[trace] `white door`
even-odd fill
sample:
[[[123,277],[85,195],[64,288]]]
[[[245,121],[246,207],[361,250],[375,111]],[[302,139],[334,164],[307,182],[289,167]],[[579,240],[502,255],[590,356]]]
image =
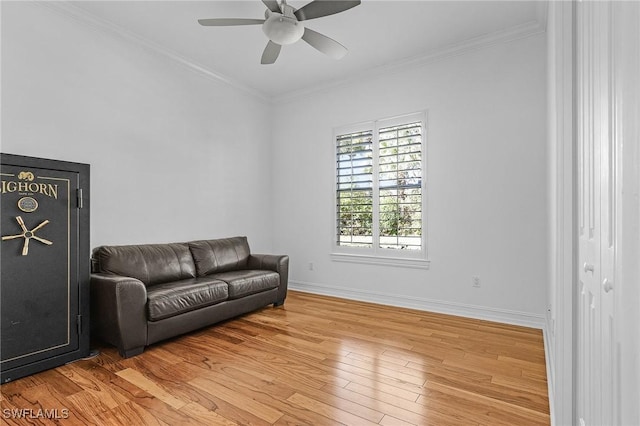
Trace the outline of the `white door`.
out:
[[[613,42],[613,2],[578,2],[577,7],[576,49],[577,105],[578,181],[579,245],[578,321],[577,374],[577,412],[580,425],[612,425],[617,423],[615,404],[617,384],[614,301],[615,277],[615,230],[616,159],[615,108],[613,92]]]
[[[616,309],[615,313],[616,347],[614,390],[614,424],[627,425],[640,425],[640,226],[640,2],[636,1],[614,2],[613,11],[613,85],[613,115],[615,155],[615,221],[616,235],[614,248],[615,252],[615,277],[612,290],[607,295],[614,295]]]
[[[616,147],[617,143],[616,128],[616,105],[613,87],[614,81],[614,63],[612,59],[616,47],[613,35],[615,24],[613,20],[613,2],[598,2],[595,6],[597,17],[604,22],[601,29],[599,51],[606,60],[602,60],[602,74],[600,82],[600,90],[602,106],[600,110],[601,115],[598,121],[602,123],[600,134],[600,217],[600,272],[599,276],[600,296],[601,359],[600,370],[601,374],[600,401],[602,426],[619,424],[615,414],[616,386],[618,382],[616,374],[616,334],[614,310],[615,267],[616,207]]]

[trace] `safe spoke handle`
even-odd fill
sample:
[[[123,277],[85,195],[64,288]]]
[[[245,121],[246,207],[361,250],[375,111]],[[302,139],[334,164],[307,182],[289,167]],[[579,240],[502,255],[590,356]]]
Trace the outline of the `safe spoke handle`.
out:
[[[28,230],[24,221],[21,216],[16,216],[16,220],[23,231],[23,233],[21,234],[2,236],[2,241],[16,239],[20,238],[24,238],[24,242],[21,254],[24,256],[28,256],[29,246],[29,242],[31,238],[42,243],[46,245],[51,245],[54,243],[47,239],[36,236],[35,233],[38,230],[42,228],[50,222],[49,220],[45,220],[31,230]]]

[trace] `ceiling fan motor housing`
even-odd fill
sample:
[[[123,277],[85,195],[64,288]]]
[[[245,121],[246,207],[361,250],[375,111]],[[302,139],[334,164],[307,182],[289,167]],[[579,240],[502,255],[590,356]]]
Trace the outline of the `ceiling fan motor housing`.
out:
[[[292,44],[301,39],[304,33],[305,26],[294,17],[285,16],[279,13],[271,12],[262,26],[263,31],[270,40],[280,45]]]

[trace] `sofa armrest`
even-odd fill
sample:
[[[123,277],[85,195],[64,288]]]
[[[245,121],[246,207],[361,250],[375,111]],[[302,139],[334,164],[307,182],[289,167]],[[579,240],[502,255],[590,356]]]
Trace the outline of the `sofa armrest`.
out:
[[[147,321],[146,312],[147,294],[145,285],[140,281],[134,278],[110,274],[94,273],[91,277],[91,313],[92,331],[101,339],[118,347],[121,356],[126,358],[141,353],[147,341]]]
[[[271,270],[277,272],[280,276],[280,284],[278,290],[277,298],[273,305],[278,306],[283,304],[287,294],[288,281],[289,259],[289,255],[250,254],[248,261],[248,269],[254,269]]]

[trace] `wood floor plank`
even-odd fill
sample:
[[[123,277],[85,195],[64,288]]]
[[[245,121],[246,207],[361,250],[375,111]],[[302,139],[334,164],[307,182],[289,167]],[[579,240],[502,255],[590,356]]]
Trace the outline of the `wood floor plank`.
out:
[[[95,416],[95,424],[108,425],[120,425],[124,426],[135,425],[164,426],[171,426],[131,400],[106,412],[100,413]]]
[[[548,424],[549,420],[549,415],[536,410],[515,405],[497,398],[459,388],[452,387],[435,383],[429,383],[430,392],[428,396],[421,395],[416,402],[429,406],[433,404],[442,404],[458,410],[464,407],[462,411],[466,414],[472,414],[476,419],[490,423],[507,425],[522,424],[534,425],[543,424]]]
[[[186,413],[197,421],[204,425],[234,426],[234,425],[238,424],[218,414],[214,410],[209,410],[198,404],[194,402],[191,402],[180,409]]]
[[[68,418],[57,423],[64,425],[225,425],[420,425],[452,426],[465,425],[550,425],[544,345],[541,331],[529,328],[290,291],[285,305],[279,308],[265,307],[247,315],[152,345],[136,357],[122,359],[115,348],[96,342],[101,352],[98,356],[37,374],[0,386],[0,408],[16,415],[33,410],[68,410]],[[8,417],[2,420],[9,425],[53,424],[45,419]]]
[[[85,370],[75,365],[66,365],[57,369],[67,380],[72,381],[80,388],[80,392],[75,392],[68,397],[71,398],[84,393],[92,395],[93,398],[99,400],[101,405],[108,407],[109,409],[114,408],[121,404],[125,403],[129,400],[117,391],[103,382],[97,377],[91,374]]]
[[[533,380],[529,378],[514,378],[505,376],[493,375],[491,381],[494,384],[510,388],[519,391],[526,391],[540,396],[546,400],[547,398],[546,382],[542,382],[538,380]]]
[[[221,398],[230,403],[237,403],[242,400],[242,409],[271,424],[275,423],[284,413],[274,409],[267,405],[253,399],[249,399],[242,393],[227,386],[228,384],[213,380],[209,377],[205,378],[196,378],[189,383],[207,392],[214,393],[217,397]]]
[[[414,424],[412,423],[406,422],[388,415],[385,415],[381,421],[378,423],[382,426],[409,426]]]
[[[78,393],[68,396],[61,395],[54,387],[47,383],[32,387],[22,393],[20,399],[12,399],[11,401],[21,409],[44,410],[68,410],[69,416],[64,422],[74,425],[88,424],[94,413],[108,410],[109,409],[94,402],[86,408],[72,399]],[[26,400],[27,404],[22,404],[18,402],[25,402]],[[47,424],[46,420],[43,424]]]
[[[389,365],[393,365],[402,367],[406,367],[408,363],[406,360],[399,358],[383,354],[378,354],[373,357],[367,354],[363,354],[356,351],[352,351],[345,355],[348,357],[358,361],[373,363],[383,362]]]
[[[474,425],[478,423],[465,418],[458,413],[452,410],[435,410],[430,407],[425,407],[424,405],[407,401],[395,402],[395,404],[388,403],[377,396],[369,396],[343,388],[334,388],[330,390],[331,394],[338,396],[343,399],[355,402],[361,405],[378,410],[386,414],[412,424],[420,425],[457,426],[461,424],[467,424]]]
[[[286,399],[289,401],[304,408],[322,415],[339,422],[348,425],[376,425],[382,419],[383,415],[381,413],[379,421],[371,421],[363,418],[356,415],[333,406],[298,393],[297,393]]]
[[[376,385],[372,386],[367,386],[353,382],[348,384],[345,388],[354,392],[374,398],[378,400],[388,402],[394,405],[400,406],[406,402],[415,402],[421,394],[401,390],[397,388],[386,387]]]
[[[154,382],[147,378],[141,372],[128,368],[117,373],[117,375],[150,394],[174,408],[179,409],[189,403],[176,398],[170,393]]]

